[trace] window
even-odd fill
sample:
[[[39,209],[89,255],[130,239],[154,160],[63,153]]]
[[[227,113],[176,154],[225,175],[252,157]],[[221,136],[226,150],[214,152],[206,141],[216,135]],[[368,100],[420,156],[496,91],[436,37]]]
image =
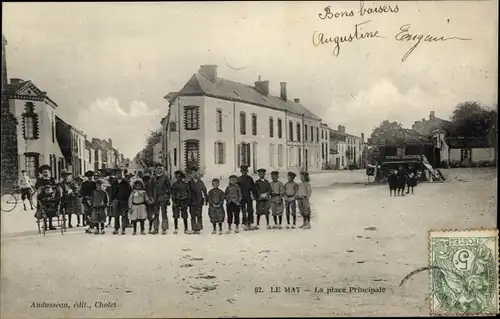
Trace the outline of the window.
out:
[[[34,139],[35,122],[35,118],[32,116],[25,115],[24,118],[24,137],[26,140],[30,139]]]
[[[171,121],[169,125],[170,129],[171,132],[175,132],[177,131],[177,127],[176,122]]]
[[[256,114],[252,114],[252,135],[257,135],[257,116]]]
[[[277,156],[273,153],[275,153],[275,149],[274,144],[270,144],[269,149],[270,158],[269,159],[270,167],[274,167],[274,158]]]
[[[52,142],[55,143],[55,122],[53,119],[52,124]]]
[[[277,153],[278,161],[278,167],[283,167],[283,150],[284,148],[282,144],[279,144],[278,147],[278,155]]]
[[[312,125],[310,128],[310,134],[311,134],[310,138],[311,142],[314,142],[314,129]]]
[[[199,141],[197,140],[187,140],[185,143],[185,160],[186,170],[189,170],[193,168],[198,168],[199,166],[200,153],[199,152]]]
[[[297,136],[297,141],[299,141],[300,143],[301,139],[301,127],[299,123],[296,124]]]
[[[321,138],[324,139],[324,130],[321,130]]]
[[[216,128],[217,132],[222,132],[223,128],[222,117],[222,111],[221,109],[217,109],[216,112]]]
[[[326,158],[325,157],[325,145],[326,144],[322,143],[321,151],[322,155],[322,159]]]
[[[299,167],[302,166],[301,156],[301,152],[302,153],[300,148],[298,148],[298,165]]]
[[[269,120],[269,135],[271,138],[274,137],[274,122],[272,117],[270,117]]]
[[[195,106],[186,106],[184,109],[184,128],[187,130],[195,130],[199,129],[199,107]]]
[[[242,144],[238,144],[238,160],[239,166],[250,166],[250,143],[240,143]]]
[[[173,154],[173,158],[174,166],[177,166],[177,148],[174,148]]]
[[[304,127],[304,141],[308,141],[308,127],[306,124]]]
[[[38,155],[34,154],[25,154],[25,169],[27,173],[27,174],[30,178],[34,179],[37,177],[38,163]]]
[[[282,136],[282,120],[279,118],[278,117],[277,124],[278,134],[278,138],[280,138],[281,140]]]
[[[292,121],[289,121],[289,133],[288,137],[290,141],[293,141],[293,125]]]
[[[317,126],[316,131],[316,141],[319,142],[319,129]],[[322,131],[323,133],[323,130]]]
[[[215,164],[225,164],[225,150],[224,143],[222,142],[215,142],[214,145],[214,156]]]
[[[245,112],[240,112],[240,134],[242,135],[246,135],[246,116]]]

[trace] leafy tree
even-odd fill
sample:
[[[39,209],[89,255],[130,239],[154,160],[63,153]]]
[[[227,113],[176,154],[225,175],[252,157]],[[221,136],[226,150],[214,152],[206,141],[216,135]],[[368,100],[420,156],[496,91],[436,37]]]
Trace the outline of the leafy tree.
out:
[[[454,137],[460,136],[469,137],[483,137],[488,138],[492,142],[496,143],[497,125],[497,118],[498,114],[496,105],[494,108],[489,108],[477,102],[465,102],[457,105],[451,117],[451,123],[447,128],[448,135]]]
[[[373,142],[376,144],[378,140],[395,140],[403,134],[403,127],[401,123],[395,121],[391,122],[385,119],[380,125],[374,128],[370,136]],[[403,137],[404,139],[404,134]]]
[[[139,163],[144,167],[150,167],[158,163],[154,163],[153,149],[154,145],[161,142],[162,136],[161,128],[148,133],[146,140],[146,144],[142,151],[137,154],[138,163]]]

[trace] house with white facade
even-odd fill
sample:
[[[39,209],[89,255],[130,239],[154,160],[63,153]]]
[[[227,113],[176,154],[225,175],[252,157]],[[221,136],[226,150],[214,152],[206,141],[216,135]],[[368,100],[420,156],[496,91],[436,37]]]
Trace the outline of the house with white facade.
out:
[[[55,102],[48,97],[47,94],[30,81],[14,78],[8,83],[9,105],[10,111],[15,117],[19,124],[17,127],[17,139],[19,170],[26,170],[28,175],[32,178],[36,178],[40,166],[46,164],[51,166],[53,176],[58,177],[61,169],[64,165],[65,160],[58,143],[56,139],[55,130],[56,123],[55,116],[55,111],[58,106]]]
[[[323,162],[321,155],[321,138],[321,119],[300,103],[299,99],[288,100],[286,82],[280,83],[280,96],[270,95],[269,81],[256,81],[253,86],[239,83],[218,77],[216,65],[203,65],[198,73],[194,74],[180,91],[169,93],[165,98],[169,103],[169,110],[167,115],[162,121],[164,155],[169,170],[188,170],[192,167],[198,167],[203,174],[211,176],[224,176],[238,171],[241,165],[248,165],[251,173],[260,168],[284,172],[291,169],[312,171],[321,169]]]
[[[87,140],[85,140],[84,168],[84,172],[91,170],[93,171],[95,168],[95,153],[96,153],[91,142]]]
[[[345,126],[339,124],[337,130],[329,129],[329,135],[330,141],[329,143],[331,151],[330,152],[330,162],[335,169],[344,169],[349,167],[349,165],[353,164],[357,167],[361,167],[363,162],[363,142],[364,136],[360,137],[346,133]]]

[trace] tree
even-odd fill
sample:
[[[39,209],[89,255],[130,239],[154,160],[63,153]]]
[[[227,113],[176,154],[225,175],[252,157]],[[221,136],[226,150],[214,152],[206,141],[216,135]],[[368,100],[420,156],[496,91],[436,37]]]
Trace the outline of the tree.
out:
[[[489,108],[477,102],[464,102],[457,105],[451,117],[451,123],[447,128],[448,135],[454,137],[462,136],[465,137],[479,137],[488,138],[491,142],[496,141],[497,125],[497,105],[493,108]]]
[[[394,138],[394,139],[400,135],[403,131],[403,127],[401,123],[395,121],[391,122],[387,120],[384,120],[379,126],[374,128],[370,136],[373,142],[375,142],[379,140],[385,140]]]
[[[161,129],[156,129],[158,130],[150,131],[146,139],[146,144],[142,151],[137,155],[138,161],[142,166],[146,167],[150,167],[156,164],[158,164],[154,162],[153,150],[154,145],[161,142],[162,138],[162,133]]]

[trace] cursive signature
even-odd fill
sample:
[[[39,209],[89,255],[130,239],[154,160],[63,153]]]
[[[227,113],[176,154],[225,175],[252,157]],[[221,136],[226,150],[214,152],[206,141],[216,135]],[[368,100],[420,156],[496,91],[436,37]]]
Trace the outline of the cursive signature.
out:
[[[416,42],[405,54],[402,58],[403,63],[411,54],[422,41],[430,43],[438,42],[442,42],[450,40],[463,40],[461,41],[469,40],[473,40],[469,38],[451,37],[444,38],[446,37],[440,36],[440,37],[429,34],[426,35],[422,34],[413,34],[409,31],[411,26],[410,24],[406,24],[400,27],[400,32],[396,34],[395,39],[400,42],[407,41],[411,41]]]
[[[364,22],[354,25],[354,32],[346,36],[340,36],[328,37],[323,33],[314,31],[313,35],[312,40],[314,46],[318,46],[331,43],[334,44],[333,54],[336,58],[340,53],[340,43],[349,43],[355,40],[361,40],[371,38],[384,38],[379,35],[378,31],[370,32],[366,32],[362,33],[359,27],[370,22],[370,20]]]

